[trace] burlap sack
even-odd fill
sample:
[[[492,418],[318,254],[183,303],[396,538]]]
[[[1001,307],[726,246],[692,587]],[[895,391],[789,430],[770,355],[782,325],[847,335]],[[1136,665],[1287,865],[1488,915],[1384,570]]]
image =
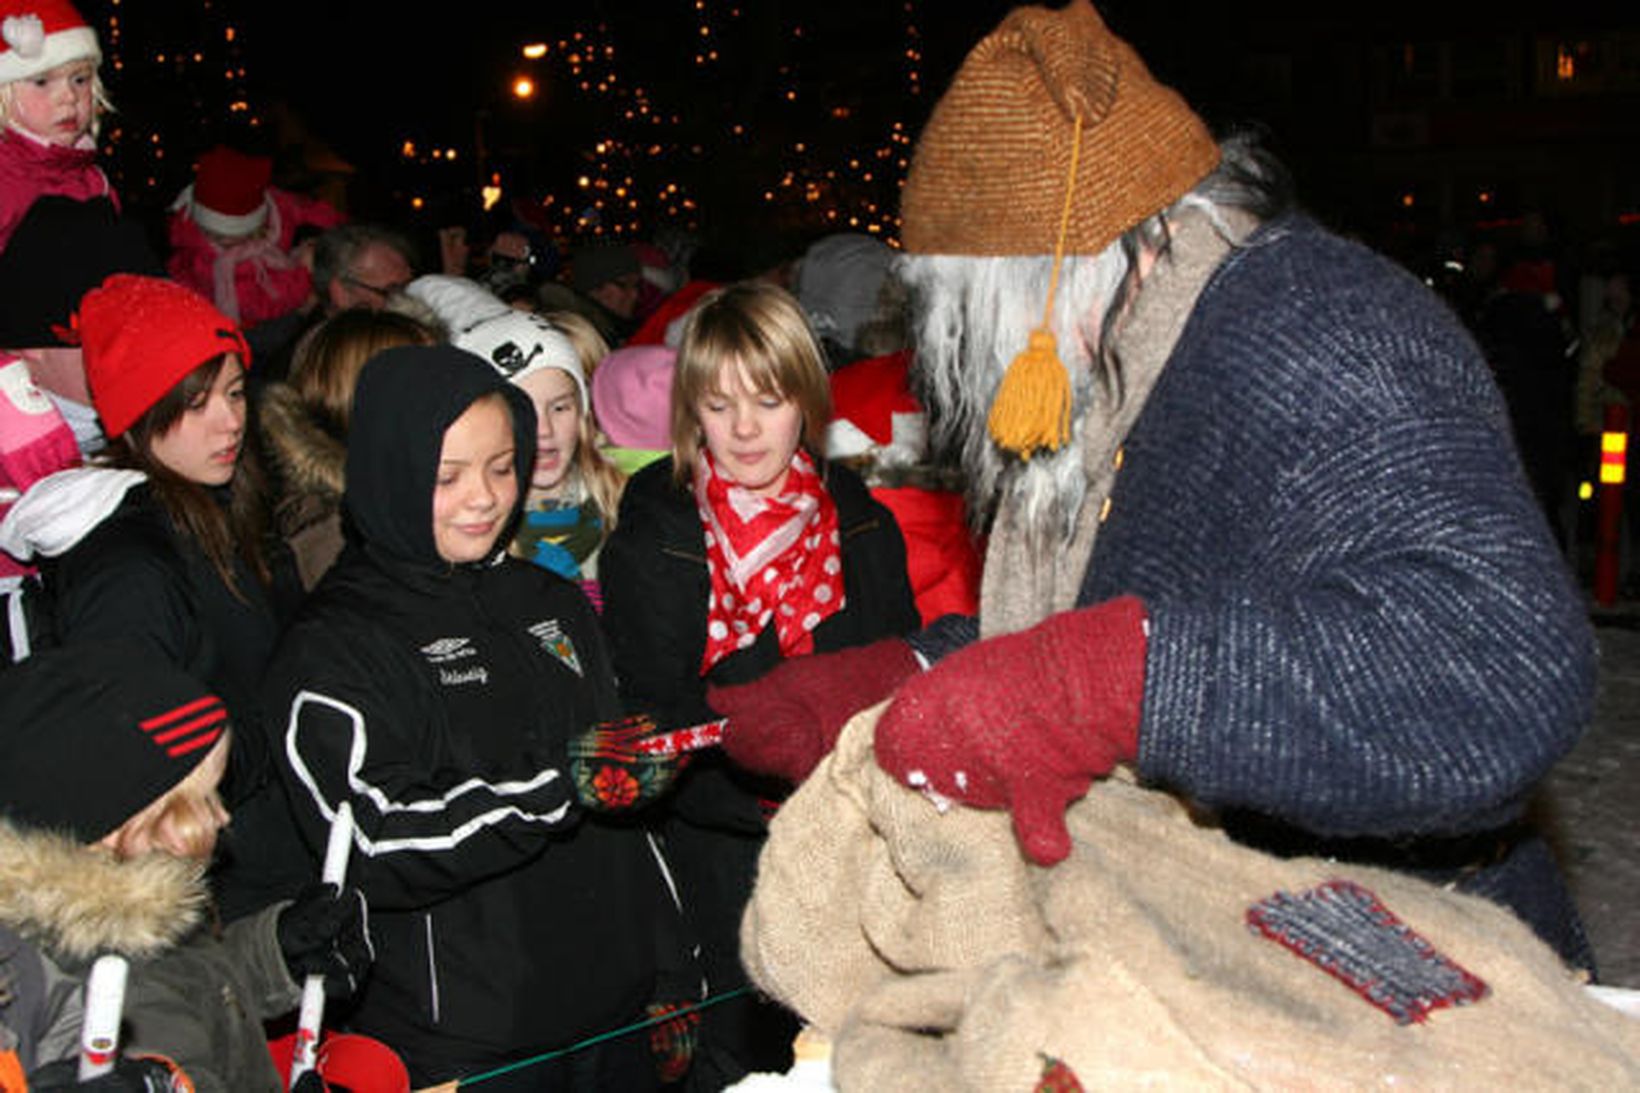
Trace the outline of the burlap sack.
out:
[[[834,1072],[840,1088],[1031,1089],[1047,1056],[1065,1061],[1088,1088],[1153,1083],[1192,1087],[1363,1088],[1640,1088],[1640,1023],[1593,1001],[1548,948],[1502,908],[1398,875],[1311,859],[1284,861],[1232,844],[1223,834],[1196,825],[1175,799],[1116,779],[1102,782],[1067,814],[1076,850],[1052,870],[1029,866],[1018,853],[1006,815],[958,808],[943,815],[877,769],[869,750],[877,711],[867,711],[848,726],[837,747],[775,817],[742,931],[743,957],[756,984],[834,1038]],[[1486,983],[1479,1002],[1432,1011],[1424,1023],[1401,1024],[1311,962],[1248,928],[1247,909],[1280,891],[1298,894],[1337,877],[1363,885],[1439,951]]]

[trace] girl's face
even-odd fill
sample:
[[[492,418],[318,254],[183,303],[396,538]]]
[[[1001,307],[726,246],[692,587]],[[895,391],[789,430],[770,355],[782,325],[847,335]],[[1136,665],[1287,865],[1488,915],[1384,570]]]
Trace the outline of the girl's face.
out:
[[[531,499],[560,497],[564,492],[579,443],[582,418],[580,391],[575,381],[567,372],[557,368],[545,368],[525,377],[516,384],[531,398],[537,417],[537,453],[529,490]]]
[[[211,859],[219,830],[229,822],[230,817],[217,792],[226,771],[230,746],[230,734],[225,732],[216,742],[203,760],[186,778],[96,844],[113,851],[118,858],[127,859],[155,852],[206,860]]]
[[[70,147],[89,131],[94,117],[93,86],[95,66],[88,58],[66,63],[41,74],[15,81],[11,85],[12,103],[8,118],[11,123],[48,142]]]
[[[739,360],[730,362],[720,369],[715,387],[696,401],[695,414],[720,473],[731,481],[765,498],[779,493],[784,484],[803,431],[803,414],[795,401],[781,394],[759,392],[749,381]]]
[[[515,443],[511,418],[503,399],[489,396],[474,402],[444,433],[433,497],[433,536],[439,557],[451,563],[476,562],[489,556],[510,516],[518,495],[515,467]]]
[[[228,354],[208,390],[201,392],[167,431],[154,437],[151,444],[153,457],[172,472],[189,481],[206,486],[224,485],[233,478],[245,431],[246,401],[243,370],[236,356]]]

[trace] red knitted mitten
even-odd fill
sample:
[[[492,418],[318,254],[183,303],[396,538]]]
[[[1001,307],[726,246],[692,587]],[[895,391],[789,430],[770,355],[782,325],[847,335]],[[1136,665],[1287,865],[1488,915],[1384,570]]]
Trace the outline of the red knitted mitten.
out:
[[[1125,596],[1097,606],[1058,614],[1027,630],[979,642],[942,659],[929,671],[903,685],[878,724],[875,739],[876,758],[883,769],[937,801],[948,798],[974,807],[1011,809],[1017,839],[1028,858],[1048,866],[1069,855],[1070,838],[1062,816],[1067,806],[1119,763],[1135,759],[1144,682],[1146,612],[1140,599]]]
[[[800,783],[832,748],[843,726],[854,714],[887,698],[906,678],[916,674],[920,665],[907,642],[893,637],[864,646],[786,660],[755,682],[737,686],[708,688],[707,704],[729,720],[722,746],[735,763],[746,769]]]

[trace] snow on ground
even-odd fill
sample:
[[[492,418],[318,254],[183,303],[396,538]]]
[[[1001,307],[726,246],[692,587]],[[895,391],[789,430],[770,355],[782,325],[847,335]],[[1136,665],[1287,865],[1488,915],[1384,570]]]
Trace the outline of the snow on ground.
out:
[[[1596,721],[1582,741],[1551,773],[1540,803],[1590,935],[1603,983],[1640,989],[1640,631],[1608,624],[1597,630],[1602,654]]]

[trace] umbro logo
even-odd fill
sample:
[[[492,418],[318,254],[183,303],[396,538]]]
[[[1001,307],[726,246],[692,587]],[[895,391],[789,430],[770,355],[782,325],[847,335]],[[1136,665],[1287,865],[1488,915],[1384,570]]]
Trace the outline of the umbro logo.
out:
[[[438,639],[426,645],[422,646],[420,650],[430,664],[441,664],[476,655],[476,650],[471,647],[471,639],[466,637],[451,637]]]

